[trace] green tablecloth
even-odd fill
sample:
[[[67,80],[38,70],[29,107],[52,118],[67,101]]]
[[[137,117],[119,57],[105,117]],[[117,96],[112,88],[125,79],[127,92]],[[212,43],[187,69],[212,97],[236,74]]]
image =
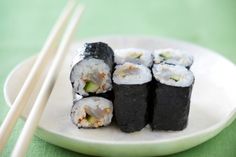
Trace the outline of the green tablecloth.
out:
[[[86,11],[81,21],[77,36],[80,39],[86,37],[115,34],[129,34],[154,35],[174,38],[189,41],[209,48],[215,50],[236,63],[236,0],[146,0],[96,0],[81,0],[86,6]],[[0,88],[3,89],[3,84],[6,77],[13,67],[23,60],[39,51],[43,44],[52,26],[66,2],[66,0],[0,0]],[[184,152],[173,155],[175,157],[236,157],[236,121],[214,138],[203,144]],[[50,144],[34,136],[27,155],[28,157],[47,157],[86,156],[66,150]],[[23,125],[23,121],[19,121],[10,140],[2,155],[3,157],[9,156],[11,151]],[[2,90],[0,90],[0,123],[2,122],[9,109],[5,103]]]

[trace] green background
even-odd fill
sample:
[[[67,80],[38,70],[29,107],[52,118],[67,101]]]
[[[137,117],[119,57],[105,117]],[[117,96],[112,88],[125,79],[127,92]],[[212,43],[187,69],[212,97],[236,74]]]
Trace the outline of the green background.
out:
[[[134,34],[163,36],[188,41],[214,50],[222,54],[236,64],[236,0],[137,0],[81,0],[86,6],[86,10],[81,20],[77,35],[78,39],[95,36],[115,34]],[[12,68],[25,59],[39,51],[43,44],[52,26],[66,2],[66,0],[0,0],[0,88],[3,89],[3,85],[6,78]],[[198,146],[187,151],[172,155],[174,157],[236,157],[236,120],[231,125],[214,138]],[[48,157],[55,156],[59,157],[74,156],[87,156],[66,150],[50,144],[34,136],[27,155],[28,157]],[[24,123],[20,119],[2,155],[4,157],[9,156],[11,151]],[[0,123],[2,122],[9,109],[4,101],[3,90],[0,90]]]

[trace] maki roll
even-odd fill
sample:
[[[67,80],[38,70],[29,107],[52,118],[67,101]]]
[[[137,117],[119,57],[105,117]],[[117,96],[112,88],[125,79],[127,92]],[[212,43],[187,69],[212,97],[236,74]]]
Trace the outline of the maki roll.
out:
[[[153,74],[154,78],[154,82],[153,80],[155,90],[154,91],[153,106],[153,110],[151,122],[151,126],[153,130],[171,130],[175,131],[184,129],[187,124],[190,105],[190,101],[192,89],[194,82],[194,77],[192,72],[186,68],[182,66],[177,65],[159,64],[155,64],[152,69]]]
[[[70,80],[73,88],[73,92],[82,96],[87,96],[102,93],[106,93],[106,92],[111,90],[112,88],[111,73],[113,68],[114,62],[114,53],[112,49],[105,43],[99,42],[95,42],[97,43],[87,43],[82,47],[77,50],[77,54],[73,61],[72,69],[70,75]]]
[[[126,49],[119,49],[115,50],[115,63],[118,64],[123,64],[127,62],[135,63],[138,64],[142,64],[146,66],[151,67],[153,62],[152,53],[150,51],[142,49],[134,48],[128,48]]]
[[[179,65],[183,66],[189,69],[191,66],[193,62],[193,57],[185,52],[182,51],[177,49],[173,49],[169,48],[170,49],[161,49],[155,50],[153,54],[154,60],[154,64],[164,63],[168,64]]]
[[[77,101],[75,101],[73,107],[72,105],[71,114],[71,118],[73,123],[79,128],[97,128],[102,126],[106,126],[110,124],[112,119],[113,113],[112,115],[113,110],[113,107],[112,102],[106,99],[105,98],[92,96],[92,97],[83,98]]]
[[[113,74],[113,79],[114,85],[113,83],[114,98],[115,96],[114,103],[114,111],[117,123],[120,129],[125,132],[132,132],[141,130],[147,123],[148,118],[147,116],[148,102],[148,98],[149,84],[151,80],[152,76],[151,75],[151,71],[145,66],[132,63],[126,63],[122,65],[117,65]]]

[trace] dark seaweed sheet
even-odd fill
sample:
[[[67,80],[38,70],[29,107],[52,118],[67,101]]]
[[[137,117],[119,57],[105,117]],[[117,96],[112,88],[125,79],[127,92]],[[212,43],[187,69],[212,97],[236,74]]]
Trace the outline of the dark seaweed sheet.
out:
[[[84,59],[92,58],[99,59],[103,60],[110,68],[111,69],[113,68],[114,62],[114,53],[112,49],[105,43],[101,42],[96,42],[94,43],[86,43],[85,45],[86,49],[85,47],[85,52],[83,53]]]
[[[163,84],[158,81],[154,80],[156,81],[153,81],[154,90],[153,101],[153,108],[151,120],[151,126],[153,130],[171,130],[175,131],[184,129],[187,125],[189,112],[191,95],[192,91],[193,83],[191,86],[187,87],[176,87]]]
[[[115,96],[114,103],[114,109],[115,113],[116,121],[120,129],[125,132],[132,132],[141,130],[147,124],[148,116],[147,118],[148,99],[149,83],[147,83],[140,85],[119,85],[114,83],[113,87],[114,91],[114,98]]]

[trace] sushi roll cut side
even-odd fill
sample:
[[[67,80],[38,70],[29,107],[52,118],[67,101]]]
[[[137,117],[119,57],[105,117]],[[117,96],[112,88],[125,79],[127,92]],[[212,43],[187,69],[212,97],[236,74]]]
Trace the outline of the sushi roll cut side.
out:
[[[100,97],[86,97],[88,98],[83,98],[75,102],[71,110],[71,118],[73,123],[79,128],[97,128],[102,126],[106,126],[110,124],[112,119],[113,113],[113,106],[112,102],[104,98]]]
[[[194,82],[194,78],[193,73],[189,70],[182,66],[177,65],[159,64],[155,64],[152,69],[153,75],[155,79],[154,81],[154,86],[153,111],[152,115],[151,126],[153,130],[174,130],[172,131],[183,130],[187,126],[191,95]]]
[[[112,88],[111,77],[111,73],[113,68],[114,62],[114,52],[107,44],[99,42],[97,43],[88,43],[78,50],[77,56],[74,58],[73,65],[70,76],[70,80],[73,88],[73,92],[83,96],[88,96],[91,94],[95,94],[104,93],[111,90]]]
[[[123,64],[127,62],[129,62],[137,64],[142,64],[146,66],[151,67],[153,62],[152,53],[150,51],[142,49],[134,48],[128,48],[126,49],[119,49],[115,50],[115,63],[118,64]]]
[[[113,80],[115,84],[119,84],[136,85],[140,85],[146,83],[150,81],[152,76],[150,70],[146,67],[145,66],[132,63],[126,63],[122,65],[117,65],[113,74]]]
[[[90,58],[92,59],[87,59],[83,60],[74,66],[71,72],[71,78],[70,78],[73,88],[73,92],[84,96],[88,96],[90,92],[91,93],[95,93],[97,94],[101,93],[104,93],[112,89],[111,74],[110,69],[107,64],[105,64],[103,60],[101,60]]]
[[[122,131],[127,132],[133,132],[141,130],[147,123],[148,117],[147,113],[148,105],[148,94],[150,82],[152,77],[150,70],[146,66],[130,63],[126,63],[122,65],[117,65],[113,74],[113,79],[114,83],[113,87],[114,93],[114,111],[116,119],[117,124]]]
[[[167,64],[180,65],[186,67],[188,69],[190,68],[193,63],[193,57],[185,52],[182,51],[177,49],[173,49],[169,48],[170,49],[161,49],[155,50],[153,54],[154,60],[154,64],[166,63]]]

